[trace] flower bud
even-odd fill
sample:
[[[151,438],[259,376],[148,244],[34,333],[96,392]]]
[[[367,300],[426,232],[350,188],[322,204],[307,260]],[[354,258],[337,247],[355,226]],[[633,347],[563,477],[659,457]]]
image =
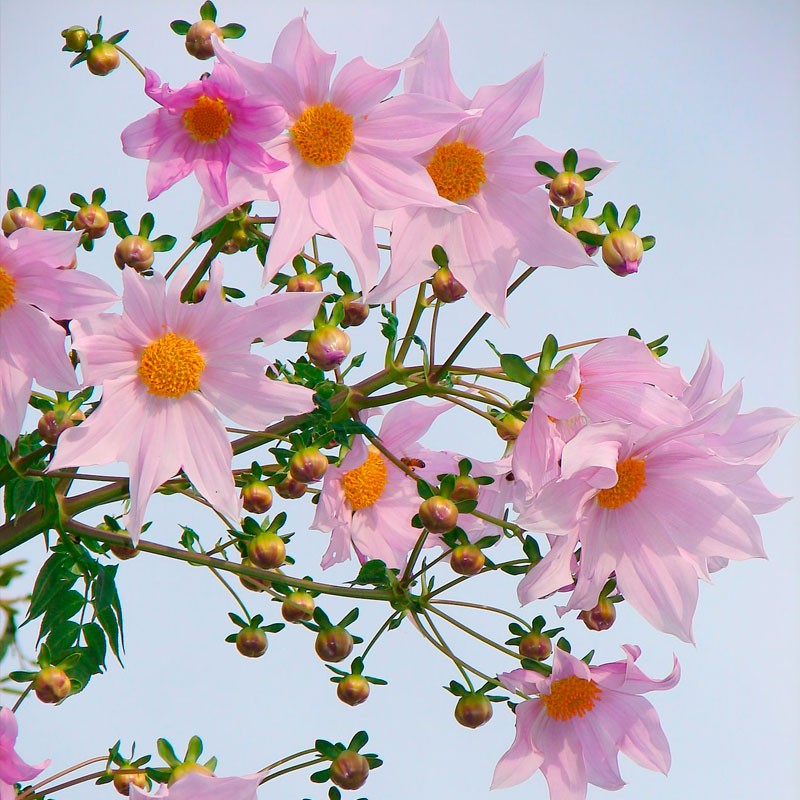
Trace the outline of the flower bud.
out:
[[[480,727],[491,719],[493,714],[493,710],[490,702],[485,695],[478,693],[470,693],[460,697],[457,703],[454,711],[454,715],[457,722],[463,726],[474,729]]]
[[[326,371],[335,369],[341,364],[350,352],[350,338],[347,333],[332,325],[328,324],[315,329],[311,334],[307,346],[307,354],[312,363],[319,368]]]
[[[616,615],[615,604],[611,602],[607,597],[599,600],[598,604],[593,609],[581,611],[578,616],[590,630],[597,631],[601,631],[609,629],[614,623],[616,619]]]
[[[364,785],[369,775],[369,765],[367,759],[362,755],[352,750],[343,750],[332,763],[330,769],[330,778],[333,783],[342,789],[351,790],[357,789]]]
[[[261,657],[266,652],[268,645],[267,637],[264,631],[259,628],[249,626],[241,629],[237,635],[235,644],[237,649],[243,656],[251,658]]]
[[[256,535],[248,542],[247,547],[248,558],[253,565],[263,569],[275,569],[279,567],[285,562],[286,556],[285,544],[282,538],[275,533],[265,531]]]
[[[125,773],[114,771],[113,785],[117,792],[126,796],[130,794],[130,786],[133,785],[144,791],[148,790],[150,786],[150,781],[145,772],[137,772]]]
[[[38,673],[33,682],[34,691],[39,700],[44,703],[55,704],[59,702],[69,695],[71,690],[71,681],[67,674],[61,669],[55,666],[50,666],[44,668]]]
[[[523,636],[518,645],[520,654],[522,657],[536,661],[543,661],[550,657],[552,653],[552,642],[550,638],[542,633],[532,632]]]
[[[496,431],[499,437],[504,441],[514,441],[521,431],[525,421],[511,414],[504,414],[495,420]]]
[[[590,218],[580,217],[576,217],[567,221],[565,227],[567,231],[577,238],[578,232],[586,232],[594,234],[602,234],[601,228],[597,222]],[[600,248],[596,245],[591,245],[583,243],[584,248],[586,252],[590,257],[595,255]]]
[[[20,206],[9,210],[3,216],[0,226],[5,234],[9,235],[19,228],[31,228],[40,230],[44,229],[44,220],[37,212],[29,208]]]
[[[328,468],[328,459],[315,447],[305,447],[296,452],[291,459],[289,468],[290,476],[300,483],[308,484],[320,480],[324,475]]]
[[[108,214],[101,206],[94,204],[82,207],[76,214],[73,223],[74,229],[86,231],[87,236],[91,239],[95,239],[103,237],[108,230],[110,223]]]
[[[456,503],[466,500],[477,500],[479,493],[479,485],[473,477],[469,476],[460,476],[456,478],[454,488],[450,495],[450,499]]]
[[[290,475],[274,487],[276,491],[283,499],[296,499],[304,495],[307,487],[304,483],[298,481]]]
[[[51,445],[55,445],[63,431],[74,426],[76,422],[84,421],[85,417],[83,412],[79,410],[68,416],[62,412],[59,413],[55,410],[49,410],[42,415],[37,424],[37,430],[44,443]]]
[[[368,681],[361,675],[351,674],[344,677],[337,685],[337,697],[346,704],[352,706],[358,705],[366,701],[370,692],[370,687]]]
[[[286,288],[287,292],[318,292],[322,290],[321,282],[311,274],[299,274],[293,276],[287,281]]]
[[[602,259],[614,274],[623,277],[637,272],[643,255],[643,244],[641,238],[631,230],[619,229],[610,233],[605,237],[602,248]]]
[[[297,590],[290,593],[282,602],[281,611],[283,617],[287,622],[294,623],[310,620],[312,618],[315,605],[313,598],[307,591]]]
[[[561,172],[550,182],[549,197],[551,202],[559,208],[570,207],[577,205],[585,198],[585,183],[583,178],[579,175],[573,172]]]
[[[335,663],[343,660],[349,656],[352,651],[354,643],[351,635],[343,628],[339,626],[336,626],[319,631],[315,641],[315,650],[317,654],[322,660]]]
[[[137,556],[140,551],[132,544],[118,544],[114,543],[109,545],[109,551],[120,560],[128,560]],[[123,533],[125,531],[119,531]]]
[[[251,482],[243,487],[241,494],[244,509],[250,513],[257,514],[264,514],[271,508],[273,501],[272,491],[267,483],[260,480]]]
[[[474,575],[481,571],[485,564],[485,557],[482,551],[474,544],[458,545],[452,552],[450,559],[450,565],[453,571],[461,575]]]
[[[199,60],[206,60],[212,57],[214,54],[211,38],[213,34],[223,39],[221,31],[214,21],[205,19],[196,22],[190,27],[186,35],[185,44],[186,49],[191,55]]]
[[[437,496],[433,496],[423,501],[419,508],[419,516],[423,526],[433,533],[447,533],[457,526],[458,519],[458,509],[453,501],[448,498]]]
[[[172,785],[185,776],[190,773],[196,773],[207,776],[213,776],[213,771],[206,766],[193,762],[184,762],[174,767],[168,780],[168,785]]]
[[[85,51],[88,43],[89,32],[81,26],[73,26],[62,31],[61,34],[65,41],[64,48],[66,51],[80,53]]]
[[[192,303],[200,303],[205,297],[211,281],[206,280],[202,280],[194,287],[192,294]]]
[[[456,279],[451,270],[447,267],[440,267],[433,276],[432,283],[433,292],[435,297],[444,303],[450,303],[455,302],[463,297],[467,291],[465,287]]]
[[[149,269],[154,261],[154,251],[151,243],[145,238],[135,235],[130,235],[121,240],[115,248],[114,257],[117,266],[121,269],[128,266],[140,273]]]
[[[120,66],[120,56],[119,52],[115,46],[108,42],[101,42],[91,48],[86,61],[89,71],[93,74],[99,76],[106,76]]]
[[[270,586],[270,582],[268,581],[241,575],[239,578],[240,582],[243,586],[251,591],[258,592],[263,592]],[[251,567],[255,566],[248,557],[242,558],[242,566],[247,566]]]
[[[353,293],[344,295],[342,301],[344,313],[344,318],[342,323],[343,327],[356,327],[361,325],[367,319],[369,312],[369,305],[360,301],[360,295]]]

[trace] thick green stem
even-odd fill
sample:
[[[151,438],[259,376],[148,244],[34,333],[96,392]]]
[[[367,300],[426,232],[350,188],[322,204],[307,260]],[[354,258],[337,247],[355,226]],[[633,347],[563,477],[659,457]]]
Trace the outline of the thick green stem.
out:
[[[401,342],[400,348],[395,360],[395,364],[402,365],[404,359],[407,354],[412,342],[412,337],[415,332],[424,311],[427,306],[424,301],[425,293],[425,285],[423,282],[419,287],[415,305],[405,334]]]

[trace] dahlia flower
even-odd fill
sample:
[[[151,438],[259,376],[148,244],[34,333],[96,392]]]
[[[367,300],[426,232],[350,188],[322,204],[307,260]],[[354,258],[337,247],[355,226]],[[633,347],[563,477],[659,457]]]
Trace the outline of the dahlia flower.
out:
[[[271,173],[284,167],[284,163],[267,153],[261,144],[275,138],[285,127],[285,113],[269,99],[248,93],[234,71],[227,66],[216,64],[210,77],[191,82],[177,91],[162,83],[154,70],[146,70],[145,93],[162,107],[127,126],[121,135],[124,152],[130,156],[149,160],[146,180],[148,199],[152,199],[193,172],[205,193],[220,207],[228,203],[227,171],[231,164],[251,173]]]
[[[548,784],[550,800],[584,800],[589,783],[610,790],[617,790],[625,786],[619,771],[618,754],[623,752],[642,767],[667,774],[671,761],[670,749],[653,706],[640,694],[674,688],[681,676],[676,659],[672,672],[662,680],[649,679],[634,663],[640,655],[640,648],[624,644],[625,660],[592,667],[557,647],[555,651],[552,675],[545,677],[536,672],[519,669],[497,676],[508,689],[538,696],[516,705],[516,737],[510,749],[501,757],[494,774],[492,789],[517,785],[541,770]]]
[[[118,299],[114,291],[98,278],[76,270],[58,268],[71,264],[82,233],[21,228],[9,237],[0,236],[0,434],[13,443],[21,430],[33,379],[46,388],[63,391],[76,389],[78,385],[73,367],[64,347],[66,331],[52,320],[65,320],[102,311]]]
[[[16,752],[15,748],[18,732],[18,725],[13,712],[8,708],[1,708],[0,713],[0,800],[14,800],[15,796],[14,783],[32,780],[42,772],[49,764],[50,760],[45,761],[36,766],[32,766],[23,761]]]
[[[251,343],[258,335],[268,345],[299,329],[316,314],[322,293],[281,294],[263,298],[254,306],[246,309],[225,301],[221,294],[222,269],[216,265],[211,270],[210,285],[203,301],[196,304],[180,303],[180,277],[167,286],[161,274],[145,280],[131,270],[123,270],[123,315],[108,314],[74,323],[74,336],[86,383],[103,387],[103,401],[85,422],[61,435],[50,469],[77,467],[123,461],[129,465],[131,508],[124,525],[136,542],[149,498],[160,485],[182,469],[200,494],[215,508],[229,517],[239,517],[239,503],[231,471],[232,449],[220,413],[253,430],[286,415],[305,413],[313,409],[312,390],[265,377],[266,360],[249,352]]]
[[[178,800],[257,800],[257,789],[265,773],[258,773],[254,775],[239,777],[219,777],[194,771],[186,774],[170,786],[161,783],[153,793],[148,793],[135,786],[130,786],[129,797],[141,800],[151,798]]]

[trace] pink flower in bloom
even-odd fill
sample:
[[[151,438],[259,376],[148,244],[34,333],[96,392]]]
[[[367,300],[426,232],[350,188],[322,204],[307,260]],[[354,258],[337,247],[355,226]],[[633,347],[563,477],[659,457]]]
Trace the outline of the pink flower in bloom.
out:
[[[421,531],[411,526],[411,521],[422,501],[417,491],[416,482],[360,438],[356,439],[339,467],[328,468],[311,528],[332,534],[330,545],[322,560],[323,568],[350,558],[352,546],[361,560],[381,559],[391,568],[402,568]],[[380,441],[395,457],[415,459],[415,472],[437,484],[435,475],[455,470],[456,460],[452,455],[432,452],[422,447],[418,442],[438,416],[451,407],[447,404],[427,405],[409,401],[390,409],[383,421],[380,432]],[[432,538],[429,544],[436,544],[438,540]]]
[[[12,711],[4,707],[0,711],[0,800],[12,800],[16,795],[14,788],[14,783],[32,780],[42,772],[49,764],[49,759],[34,767],[22,760],[15,750],[18,731],[17,721]]]
[[[674,688],[681,676],[676,659],[671,673],[662,680],[649,679],[635,664],[641,652],[637,646],[624,645],[625,660],[592,667],[557,647],[555,651],[552,675],[548,677],[522,669],[499,675],[500,681],[509,689],[539,696],[516,706],[516,736],[511,748],[501,757],[494,774],[492,789],[517,785],[541,770],[548,784],[550,800],[585,800],[588,783],[613,791],[625,786],[619,772],[618,753],[623,752],[642,767],[667,774],[671,761],[670,749],[653,706],[640,694]]]
[[[128,796],[135,799],[144,800],[151,798],[178,800],[257,800],[257,789],[265,773],[258,773],[254,775],[239,777],[218,777],[197,772],[189,772],[170,786],[161,785],[150,794],[132,785]]]
[[[66,331],[52,320],[65,320],[102,311],[119,298],[101,279],[79,271],[58,269],[72,262],[81,233],[21,228],[8,238],[0,235],[0,434],[13,443],[21,430],[33,379],[46,388],[64,391],[76,389],[78,385],[73,367],[64,348]]]
[[[269,99],[247,93],[236,73],[227,66],[216,64],[210,77],[191,82],[179,90],[173,90],[151,70],[146,70],[145,93],[162,107],[129,125],[122,133],[123,151],[130,156],[149,160],[146,182],[150,200],[193,172],[205,193],[219,206],[228,204],[227,170],[231,164],[251,173],[271,173],[284,167],[285,163],[270,156],[260,144],[275,138],[285,128],[285,113]]]
[[[129,465],[131,508],[125,525],[135,541],[138,537],[149,497],[161,484],[182,469],[201,495],[223,514],[237,518],[240,509],[231,471],[232,449],[218,411],[250,429],[258,429],[283,416],[308,412],[313,408],[312,391],[303,387],[265,378],[266,360],[249,352],[253,339],[259,336],[268,344],[279,340],[305,325],[317,312],[322,293],[295,293],[265,297],[251,308],[240,308],[221,297],[222,269],[214,265],[206,297],[198,304],[180,303],[180,275],[167,287],[161,274],[146,280],[130,270],[123,270],[123,315],[108,314],[74,324],[74,334],[86,383],[103,386],[103,401],[84,423],[62,435],[50,468],[75,467],[123,461]]]
[[[372,298],[377,302],[388,302],[406,289],[430,278],[437,268],[431,257],[432,246],[439,244],[446,250],[453,275],[469,292],[474,302],[486,311],[504,320],[506,291],[518,258],[532,266],[548,264],[569,268],[591,263],[582,244],[553,221],[546,192],[539,188],[548,180],[533,169],[536,161],[543,160],[560,167],[563,155],[528,136],[514,136],[520,127],[538,115],[543,89],[543,69],[541,61],[504,85],[482,87],[471,101],[455,85],[450,69],[448,40],[442,24],[437,21],[425,39],[411,53],[416,62],[406,70],[405,88],[481,113],[469,116],[420,156],[440,195],[463,208],[406,206],[395,214],[392,221],[392,263]],[[579,169],[611,166],[593,150],[579,152]],[[474,213],[452,213],[466,208]]]
[[[310,36],[304,16],[290,22],[276,40],[271,63],[260,64],[236,55],[217,42],[214,47],[220,60],[235,69],[248,89],[271,98],[287,112],[289,131],[270,147],[270,153],[290,166],[269,178],[281,206],[265,264],[265,282],[296,254],[310,237],[320,231],[334,236],[349,253],[366,294],[377,280],[380,259],[373,231],[377,211],[396,209],[410,204],[448,206],[452,204],[439,196],[431,179],[414,157],[431,148],[444,134],[467,115],[453,104],[417,95],[405,95],[383,100],[399,79],[400,67],[379,70],[358,57],[345,65],[331,83],[335,55],[323,52]]]

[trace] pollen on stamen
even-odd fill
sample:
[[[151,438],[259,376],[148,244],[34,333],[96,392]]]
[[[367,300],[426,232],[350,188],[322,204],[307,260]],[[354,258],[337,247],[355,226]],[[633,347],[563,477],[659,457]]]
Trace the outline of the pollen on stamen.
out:
[[[198,141],[205,143],[216,141],[223,137],[227,134],[233,120],[233,116],[221,98],[212,98],[203,94],[198,97],[193,106],[184,111],[182,117],[183,124],[192,137]]]
[[[616,509],[634,500],[646,484],[646,474],[645,463],[643,459],[630,458],[619,463],[616,468],[618,480],[615,486],[600,491],[597,496],[597,505],[607,509]]]
[[[199,388],[200,378],[205,367],[205,361],[196,343],[191,339],[169,332],[145,347],[141,354],[138,374],[150,393],[161,397],[178,398]]]
[[[426,168],[437,189],[439,195],[453,202],[460,202],[476,194],[486,179],[484,167],[484,154],[479,150],[459,141],[438,146]]]
[[[307,107],[289,130],[295,147],[306,162],[319,167],[334,165],[343,162],[354,142],[353,117],[329,102]]]
[[[553,681],[550,686],[550,694],[539,695],[548,716],[559,721],[568,721],[576,716],[582,717],[593,709],[602,694],[602,689],[593,681],[573,676]]]
[[[16,283],[12,275],[0,265],[0,315],[15,304],[16,298],[15,291]]]
[[[342,479],[343,490],[347,502],[354,511],[369,507],[375,504],[382,495],[388,480],[388,471],[384,459],[376,449],[370,448],[366,461],[358,467],[345,473]]]

